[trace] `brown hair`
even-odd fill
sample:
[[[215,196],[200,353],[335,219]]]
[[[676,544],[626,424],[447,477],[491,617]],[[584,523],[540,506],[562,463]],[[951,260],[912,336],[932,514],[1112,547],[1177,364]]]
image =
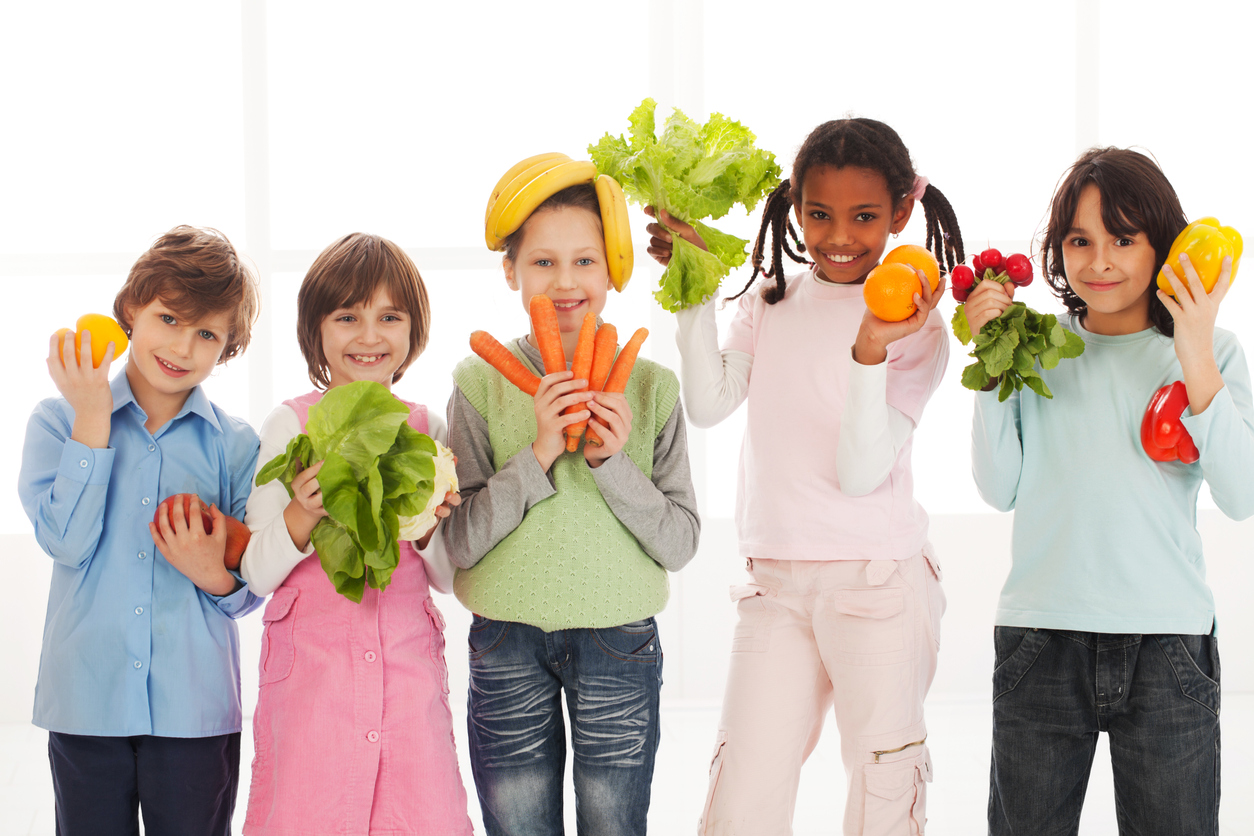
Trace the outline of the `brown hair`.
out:
[[[180,225],[161,236],[133,265],[127,278],[114,300],[114,315],[127,335],[131,335],[133,324],[130,314],[158,299],[182,318],[193,322],[224,311],[230,315],[226,343],[218,362],[222,363],[244,352],[250,342],[251,328],[259,312],[260,302],[256,278],[224,234],[214,229]]]
[[[793,162],[791,180],[785,179],[768,197],[764,207],[760,229],[752,251],[753,274],[743,289],[727,302],[743,295],[760,275],[775,279],[773,284],[764,283],[761,293],[767,304],[775,304],[783,298],[786,288],[783,257],[804,265],[808,260],[799,254],[806,250],[792,223],[791,210],[800,208],[805,177],[810,169],[825,166],[835,169],[854,167],[876,172],[884,178],[895,211],[913,189],[916,176],[909,152],[896,131],[886,124],[869,118],[858,117],[830,121],[817,126],[805,139]],[[925,211],[926,247],[934,252],[943,275],[965,259],[964,247],[956,216],[948,200],[936,187],[929,184],[919,201]],[[763,268],[769,234],[771,238],[771,264]],[[793,238],[791,247],[785,235]]]
[[[1080,196],[1086,186],[1093,183],[1099,190],[1102,222],[1108,233],[1118,236],[1144,233],[1155,250],[1157,262],[1154,269],[1155,276],[1167,258],[1172,244],[1187,222],[1176,192],[1155,161],[1143,154],[1129,149],[1094,147],[1083,153],[1064,176],[1054,195],[1041,246],[1040,258],[1043,276],[1071,314],[1083,317],[1088,307],[1071,289],[1065,275],[1062,251],[1063,242],[1073,225]],[[1174,337],[1174,320],[1155,293],[1151,281],[1149,312],[1151,323],[1163,334]]]
[[[386,238],[365,233],[353,233],[343,237],[321,252],[309,269],[298,292],[297,307],[297,336],[302,353],[307,362],[310,379],[320,390],[330,386],[329,369],[322,345],[321,328],[323,321],[336,310],[369,302],[381,286],[388,291],[392,304],[410,316],[409,353],[391,378],[393,382],[400,380],[405,370],[425,349],[429,333],[430,309],[427,292],[417,268],[404,250]]]
[[[503,239],[502,248],[506,260],[512,262],[516,259],[528,224],[531,218],[544,211],[549,211],[567,207],[581,208],[591,212],[600,227],[601,223],[600,206],[595,187],[592,183],[580,183],[557,192],[541,203],[515,231]]]

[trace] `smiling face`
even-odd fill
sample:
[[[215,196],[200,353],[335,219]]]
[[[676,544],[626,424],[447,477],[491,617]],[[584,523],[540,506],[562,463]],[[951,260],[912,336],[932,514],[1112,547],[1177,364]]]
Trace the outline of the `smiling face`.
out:
[[[386,288],[381,285],[369,301],[337,309],[323,319],[320,328],[321,343],[331,387],[362,380],[376,381],[390,389],[394,374],[407,357],[410,349],[410,318],[405,311],[394,306]]]
[[[907,223],[913,208],[913,200],[905,197],[895,211],[885,178],[871,169],[849,166],[839,168],[816,166],[805,173],[800,202],[796,212],[808,254],[815,261],[819,278],[838,283],[858,283],[878,264],[886,247],[890,233],[899,232]]]
[[[520,290],[523,308],[529,310],[531,296],[546,294],[554,301],[566,356],[571,358],[585,314],[589,311],[599,315],[604,308],[611,285],[606,264],[605,246],[599,217],[582,208],[567,206],[533,214],[527,221],[516,258],[503,263],[507,283],[511,289]]]
[[[146,305],[128,311],[131,324],[130,351],[126,374],[137,403],[150,415],[171,415],[179,410],[192,389],[206,379],[214,370],[225,347],[229,333],[230,317],[225,311],[207,315],[193,321],[185,320],[159,297]]]
[[[1063,268],[1069,287],[1089,307],[1084,319],[1085,329],[1098,334],[1127,334],[1147,329],[1152,325],[1149,314],[1151,287],[1157,263],[1156,251],[1143,231],[1122,235],[1111,234],[1106,228],[1101,216],[1101,197],[1097,185],[1090,184],[1082,190],[1071,226],[1062,242]]]

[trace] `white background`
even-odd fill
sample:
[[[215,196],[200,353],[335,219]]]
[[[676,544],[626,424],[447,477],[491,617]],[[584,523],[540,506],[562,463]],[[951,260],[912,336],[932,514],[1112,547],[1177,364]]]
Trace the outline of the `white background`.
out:
[[[577,157],[604,132],[624,133],[628,113],[648,94],[699,119],[716,110],[749,125],[786,170],[805,133],[822,121],[848,114],[876,117],[898,129],[921,172],[950,197],[971,251],[990,243],[1025,253],[1042,225],[1054,185],[1080,149],[1096,144],[1134,145],[1153,152],[1193,217],[1211,214],[1254,235],[1247,161],[1254,86],[1246,51],[1254,6],[1219,2],[1208,15],[1184,13],[1176,3],[1116,0],[1062,2],[840,3],[831,0],[517,3],[319,2],[152,2],[9,3],[0,10],[0,283],[9,299],[8,348],[2,365],[8,406],[0,415],[0,553],[12,602],[0,610],[0,723],[28,720],[50,564],[35,546],[14,489],[26,417],[36,400],[56,394],[44,367],[48,334],[88,311],[106,312],[131,262],[158,234],[180,222],[218,227],[255,263],[263,279],[264,307],[251,349],[208,381],[211,398],[257,425],[278,401],[310,389],[294,337],[295,290],[317,251],[348,231],[376,231],[409,249],[424,276],[434,304],[431,346],[398,387],[398,394],[443,409],[469,331],[481,327],[504,339],[526,329],[521,307],[482,242],[482,206],[499,174],[521,157],[556,149]],[[932,514],[951,604],[935,697],[960,698],[987,692],[992,609],[1008,564],[1009,518],[990,513],[976,495],[969,468],[971,395],[957,383],[965,352],[954,342],[950,374],[930,405],[913,450],[918,497]],[[668,705],[719,701],[732,613],[724,589],[740,573],[729,519],[741,422],[736,415],[709,432],[691,430],[692,457],[704,522],[702,552],[675,581],[664,623]],[[1225,691],[1254,691],[1254,620],[1244,603],[1254,577],[1249,565],[1252,525],[1222,521],[1203,492],[1201,522],[1224,635]],[[643,216],[632,208],[638,260],[633,283],[605,309],[621,331],[649,325],[645,354],[676,367],[672,322],[649,297],[659,271],[644,253]],[[1249,284],[1236,283],[1219,323],[1254,345]],[[245,618],[245,705],[255,702],[255,660],[260,618]],[[451,667],[461,669],[465,615],[447,598]],[[1040,279],[1022,297],[1043,311],[1059,308]],[[717,225],[751,238],[757,221],[734,214]],[[922,243],[922,212],[900,240]]]

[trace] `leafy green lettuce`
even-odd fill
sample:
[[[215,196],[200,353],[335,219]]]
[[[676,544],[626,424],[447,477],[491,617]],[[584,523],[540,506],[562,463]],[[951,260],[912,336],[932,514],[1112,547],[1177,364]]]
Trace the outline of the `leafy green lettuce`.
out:
[[[310,407],[306,431],[291,440],[286,451],[266,464],[256,475],[258,487],[278,478],[292,496],[291,482],[301,469],[320,460],[324,463],[317,476],[327,514],[312,530],[311,540],[336,591],[359,603],[366,585],[385,590],[399,561],[400,518],[421,514],[434,491],[436,442],[407,425],[409,410],[382,385],[365,380],[331,388],[318,403]]]
[[[1025,385],[1042,397],[1052,398],[1052,393],[1035,367],[1039,360],[1042,369],[1054,369],[1061,359],[1080,357],[1085,347],[1082,338],[1064,328],[1053,314],[1041,314],[1021,303],[1015,301],[999,317],[987,322],[973,340],[963,304],[957,307],[951,322],[955,335],[963,345],[975,343],[970,355],[976,361],[964,369],[961,380],[965,388],[979,391],[1000,375],[999,401],[1005,401],[1013,391],[1021,390]]]
[[[704,302],[715,293],[723,277],[746,261],[748,242],[698,222],[702,219],[724,217],[736,203],[750,210],[779,183],[780,169],[773,154],[754,147],[755,135],[739,123],[715,112],[703,126],[676,109],[667,121],[659,138],[655,134],[655,101],[649,97],[631,114],[629,135],[614,137],[608,133],[588,149],[599,172],[616,178],[631,201],[664,209],[676,218],[692,224],[709,247],[708,252],[674,236],[672,259],[664,272],[655,298],[668,311],[677,311]]]

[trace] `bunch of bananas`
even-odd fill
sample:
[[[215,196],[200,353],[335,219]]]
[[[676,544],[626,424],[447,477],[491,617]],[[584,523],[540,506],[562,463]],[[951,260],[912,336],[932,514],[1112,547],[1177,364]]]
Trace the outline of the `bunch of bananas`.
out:
[[[604,233],[609,277],[616,290],[622,291],[630,278],[633,266],[633,254],[625,198],[621,187],[615,179],[607,175],[598,175],[595,165],[589,161],[575,161],[564,154],[553,152],[530,157],[511,167],[500,179],[491,193],[485,213],[485,241],[491,251],[500,251],[507,236],[516,231],[543,202],[561,190],[583,183],[595,183]]]

